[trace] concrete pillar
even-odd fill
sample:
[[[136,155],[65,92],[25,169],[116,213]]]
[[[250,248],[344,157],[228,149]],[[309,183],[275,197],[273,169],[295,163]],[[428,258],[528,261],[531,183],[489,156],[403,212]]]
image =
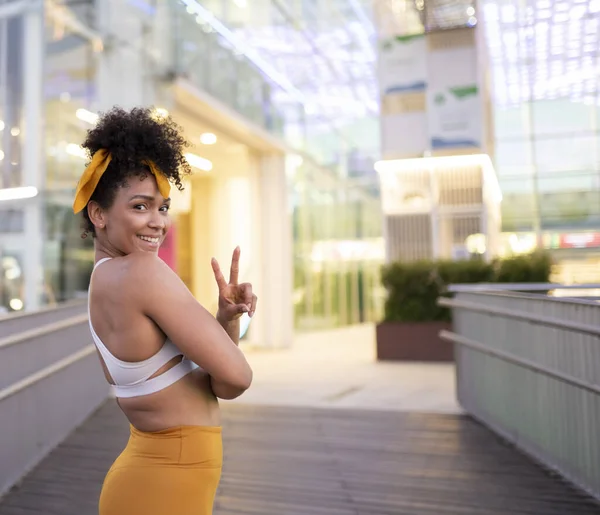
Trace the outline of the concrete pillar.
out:
[[[22,165],[22,182],[24,186],[34,186],[42,193],[45,180],[45,160],[43,154],[42,136],[43,130],[43,75],[44,41],[43,5],[40,1],[38,8],[27,10],[24,15],[23,46],[24,51],[23,60],[24,85],[23,98],[23,141],[21,161]],[[26,248],[24,254],[24,299],[25,309],[29,311],[37,309],[40,303],[40,294],[43,281],[43,251],[44,229],[42,223],[42,216],[44,208],[42,197],[39,195],[24,204],[25,222],[25,235]]]
[[[191,245],[191,257],[192,281],[191,290],[195,297],[205,308],[214,313],[217,306],[217,291],[212,271],[210,265],[210,260],[214,253],[213,237],[214,233],[219,231],[218,223],[213,214],[213,177],[198,175],[190,180],[191,192],[191,206],[190,235],[180,234],[181,238],[189,238]]]
[[[256,317],[251,326],[252,340],[263,347],[272,349],[290,347],[293,339],[293,311],[292,298],[293,286],[292,225],[291,214],[288,204],[288,195],[285,168],[285,157],[281,155],[269,155],[260,157],[257,173],[259,225],[260,238],[257,243],[258,250],[256,254],[260,256],[259,307]]]

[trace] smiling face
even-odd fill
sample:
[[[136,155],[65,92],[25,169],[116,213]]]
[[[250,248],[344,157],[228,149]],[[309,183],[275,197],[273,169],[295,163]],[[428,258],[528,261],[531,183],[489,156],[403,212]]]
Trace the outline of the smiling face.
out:
[[[112,205],[105,210],[96,205],[91,208],[92,216],[90,217],[95,225],[97,242],[102,245],[110,255],[126,255],[140,251],[157,253],[171,225],[169,213],[170,199],[164,199],[159,192],[155,177],[151,173],[131,176],[126,185],[118,188]]]

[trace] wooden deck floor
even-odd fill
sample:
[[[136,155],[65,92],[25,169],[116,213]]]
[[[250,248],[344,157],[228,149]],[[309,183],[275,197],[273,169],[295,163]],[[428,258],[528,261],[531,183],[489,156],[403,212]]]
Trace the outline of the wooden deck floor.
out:
[[[228,405],[224,407],[225,464],[214,515],[459,515],[490,514],[566,515],[599,514],[600,507],[559,479],[551,476],[496,438],[484,428],[466,417],[458,416],[294,408],[277,408]],[[0,502],[0,515],[96,515],[99,491],[105,473],[128,439],[128,425],[111,400],[54,451],[17,487]]]

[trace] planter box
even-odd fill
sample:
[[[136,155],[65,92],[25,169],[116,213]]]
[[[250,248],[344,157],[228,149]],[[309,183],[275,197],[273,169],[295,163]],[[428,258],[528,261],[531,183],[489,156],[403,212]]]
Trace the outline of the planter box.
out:
[[[454,362],[453,344],[440,339],[439,334],[440,330],[451,330],[451,322],[433,321],[435,322],[384,322],[376,326],[377,360],[417,361],[432,362]]]

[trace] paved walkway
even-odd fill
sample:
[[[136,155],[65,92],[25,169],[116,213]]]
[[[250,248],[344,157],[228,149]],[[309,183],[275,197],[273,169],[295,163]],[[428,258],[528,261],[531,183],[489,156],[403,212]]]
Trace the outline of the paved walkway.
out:
[[[438,413],[460,413],[461,409],[456,400],[454,364],[428,364],[377,362],[375,356],[375,328],[371,325],[353,327],[298,336],[292,349],[280,351],[259,351],[245,350],[254,371],[253,386],[236,403],[278,406],[294,406],[340,408],[351,408]]]
[[[215,515],[565,515],[600,514],[600,506],[556,477],[551,476],[462,413],[455,399],[454,369],[452,365],[377,363],[374,359],[374,335],[372,325],[298,338],[292,350],[271,352],[247,351],[255,373],[253,387],[237,401],[223,402],[225,454],[224,472],[215,507]],[[113,400],[109,400],[0,502],[0,515],[96,515],[98,496],[105,473],[126,442],[129,426]]]
[[[600,513],[600,507],[561,481],[547,474],[497,439],[483,427],[464,416],[332,409],[259,407],[229,405],[224,407],[225,464],[214,515],[588,515]],[[128,425],[113,400],[109,400],[101,409],[54,451],[15,489],[0,502],[0,515],[96,515],[98,497],[104,474],[127,440]]]

